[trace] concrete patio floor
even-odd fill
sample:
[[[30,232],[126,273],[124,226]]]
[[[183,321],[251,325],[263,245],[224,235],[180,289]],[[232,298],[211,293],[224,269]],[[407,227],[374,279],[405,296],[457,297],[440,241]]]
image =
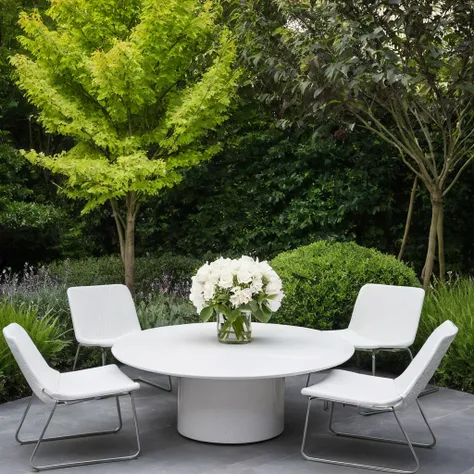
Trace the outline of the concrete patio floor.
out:
[[[278,474],[288,473],[301,474],[362,474],[365,470],[344,468],[305,461],[299,452],[307,400],[299,394],[305,382],[304,376],[287,379],[286,400],[286,421],[284,433],[276,439],[256,444],[233,446],[205,444],[189,440],[179,435],[176,430],[176,391],[167,393],[144,385],[137,395],[137,409],[141,433],[142,451],[138,460],[57,470],[51,472],[77,474]],[[433,449],[417,449],[421,467],[419,472],[426,474],[474,474],[474,396],[452,390],[442,389],[437,393],[424,397],[421,402],[439,442]],[[312,416],[312,425],[308,448],[311,453],[364,463],[378,463],[406,469],[413,465],[407,447],[340,438],[327,434],[328,413],[323,411],[321,404],[316,402]],[[69,440],[44,444],[39,458],[41,462],[62,462],[94,457],[120,455],[133,452],[133,428],[128,400],[123,399],[124,429],[118,434],[87,439]],[[30,472],[29,459],[33,446],[19,446],[14,439],[14,434],[26,405],[27,399],[0,405],[0,474],[17,474]],[[117,420],[113,399],[59,408],[49,435],[113,428]],[[400,436],[392,414],[383,414],[362,418],[353,407],[337,408],[335,416],[336,427],[347,431],[356,430],[360,433],[387,436]],[[421,441],[428,440],[428,435],[415,408],[409,408],[401,417],[412,439]],[[25,435],[37,436],[47,417],[48,408],[39,403],[35,403],[27,421]]]

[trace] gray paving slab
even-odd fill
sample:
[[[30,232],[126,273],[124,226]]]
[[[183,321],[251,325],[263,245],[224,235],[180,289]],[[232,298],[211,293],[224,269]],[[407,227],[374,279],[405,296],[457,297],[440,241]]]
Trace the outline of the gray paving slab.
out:
[[[137,408],[141,432],[142,452],[138,460],[53,471],[59,474],[281,474],[287,473],[304,474],[360,474],[368,471],[314,463],[304,460],[299,452],[307,400],[299,394],[306,377],[287,378],[285,407],[286,417],[284,433],[276,439],[261,443],[233,446],[199,443],[180,436],[176,430],[176,389],[170,394],[144,385],[137,395]],[[437,446],[428,450],[418,449],[422,474],[474,474],[474,395],[441,388],[439,392],[424,397],[421,402],[438,440]],[[406,467],[410,460],[406,447],[335,437],[327,433],[328,412],[322,410],[322,404],[316,403],[312,412],[311,432],[308,438],[308,449],[311,453],[359,462],[388,464],[398,467]],[[41,460],[63,461],[81,459],[93,456],[113,455],[133,450],[133,429],[130,406],[123,400],[124,428],[120,434],[90,439],[72,440],[44,444]],[[14,433],[28,400],[24,399],[0,405],[0,474],[25,474],[31,472],[28,461],[33,446],[19,446],[14,439]],[[95,401],[60,409],[49,435],[110,428],[114,427],[116,413],[113,400]],[[370,435],[401,436],[391,414],[363,417],[352,407],[338,407],[334,420],[336,428]],[[417,440],[428,440],[428,434],[415,407],[411,407],[400,415],[411,437]],[[35,402],[23,436],[36,436],[48,415],[44,405]]]

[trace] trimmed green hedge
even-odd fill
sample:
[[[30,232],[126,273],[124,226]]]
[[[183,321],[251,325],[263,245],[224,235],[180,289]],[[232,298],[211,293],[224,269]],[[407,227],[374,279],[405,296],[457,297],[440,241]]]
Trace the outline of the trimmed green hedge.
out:
[[[409,267],[392,256],[386,255],[376,250],[362,247],[354,243],[342,243],[331,241],[319,241],[312,244],[279,254],[270,263],[282,279],[285,296],[282,306],[272,319],[272,322],[322,329],[337,329],[347,327],[357,295],[361,287],[367,283],[377,283],[410,286],[419,286],[419,282],[414,271]]]
[[[157,291],[181,295],[187,292],[192,277],[201,264],[199,260],[189,257],[170,254],[157,255],[136,258],[135,267],[135,289],[137,294],[141,293],[146,294]],[[69,287],[74,286],[100,285],[124,282],[122,263],[119,256],[105,256],[98,258],[89,258],[77,260],[66,260],[53,263],[47,267],[48,275],[54,280]]]

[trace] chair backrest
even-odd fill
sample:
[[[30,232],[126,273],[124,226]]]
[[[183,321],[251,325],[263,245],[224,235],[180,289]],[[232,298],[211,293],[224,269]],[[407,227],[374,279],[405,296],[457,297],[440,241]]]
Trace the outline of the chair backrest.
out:
[[[97,341],[99,346],[101,341],[108,341],[116,339],[127,334],[141,330],[134,303],[130,292],[126,285],[119,284],[76,287],[69,288],[67,292],[71,313],[75,335],[78,342],[90,345],[90,341]]]
[[[56,391],[60,373],[49,366],[26,331],[22,327],[16,323],[11,323],[3,329],[3,334],[8,345],[12,353],[28,383],[34,393],[38,398],[47,403],[52,403],[52,399],[43,392],[43,388],[52,393]]]
[[[360,290],[354,307],[349,327],[358,334],[373,340],[380,341],[381,345],[396,347],[402,346],[407,347],[413,344],[417,331],[425,294],[423,289],[414,287],[396,286],[376,284],[366,284]]]
[[[400,394],[404,399],[404,404],[409,404],[415,400],[424,389],[434,374],[444,356],[449,348],[459,329],[450,321],[446,321],[435,329],[416,356],[407,368],[399,377],[395,379],[395,383]]]

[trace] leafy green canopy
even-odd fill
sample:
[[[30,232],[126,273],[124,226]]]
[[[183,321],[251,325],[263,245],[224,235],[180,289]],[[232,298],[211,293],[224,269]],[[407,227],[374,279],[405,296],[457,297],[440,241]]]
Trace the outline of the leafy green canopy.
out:
[[[291,103],[299,122],[308,122],[321,113],[341,112],[396,148],[405,164],[421,181],[430,194],[432,205],[432,216],[423,279],[426,287],[433,271],[436,247],[438,251],[440,279],[445,275],[444,241],[444,200],[463,172],[474,160],[474,36],[474,10],[472,2],[459,2],[455,0],[424,0],[416,2],[408,0],[277,0],[281,17],[270,16],[267,24],[274,27],[271,40],[266,40],[258,24],[264,10],[258,8],[261,2],[246,2],[245,15],[251,19],[242,30],[249,43],[252,38],[264,39],[262,48],[259,41],[246,57],[255,64],[260,63],[266,80],[275,83],[277,91]]]
[[[19,40],[29,55],[16,54],[11,60],[16,69],[17,83],[39,111],[39,119],[47,131],[74,137],[75,145],[69,150],[50,157],[32,150],[24,154],[32,162],[67,177],[65,191],[71,198],[86,198],[86,212],[112,199],[121,198],[132,192],[137,195],[155,194],[164,187],[171,186],[180,180],[178,168],[195,164],[214,155],[219,149],[219,144],[202,145],[202,138],[226,119],[226,112],[232,100],[239,71],[233,65],[236,53],[234,39],[228,30],[216,24],[221,12],[219,2],[186,0],[138,0],[122,3],[120,8],[111,0],[52,0],[44,21],[38,12],[20,14],[20,26],[25,34]]]
[[[243,16],[250,19],[244,29],[248,44],[248,60],[259,72],[268,85],[297,109],[298,120],[312,122],[319,113],[348,112],[364,126],[397,148],[408,166],[430,188],[435,184],[447,192],[463,170],[474,158],[474,139],[472,106],[474,98],[474,9],[472,3],[445,0],[412,2],[405,0],[366,0],[362,1],[328,0],[278,0],[280,18],[274,19],[259,6],[261,2],[248,3]],[[262,30],[263,16],[270,31]]]

